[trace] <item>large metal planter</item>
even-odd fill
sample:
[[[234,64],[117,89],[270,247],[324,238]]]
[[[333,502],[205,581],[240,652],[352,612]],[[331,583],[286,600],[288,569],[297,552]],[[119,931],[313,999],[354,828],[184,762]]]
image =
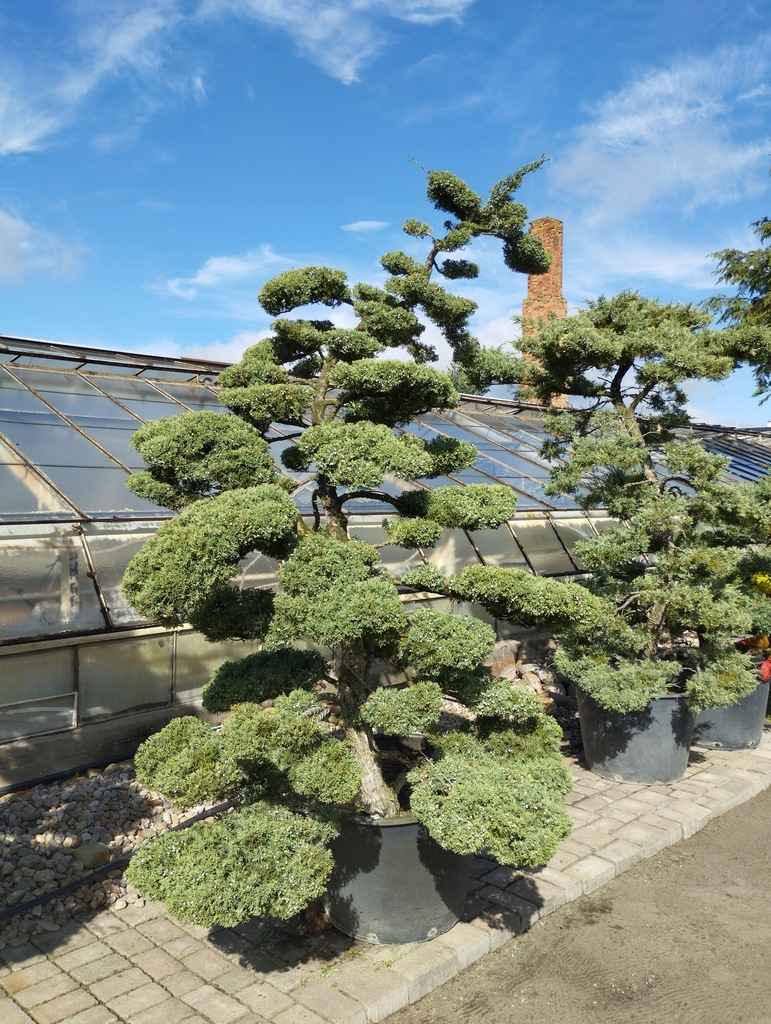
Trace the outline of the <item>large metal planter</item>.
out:
[[[771,681],[760,682],[756,689],[729,707],[705,710],[697,714],[693,742],[700,746],[711,748],[736,749],[747,749],[756,747],[762,736],[768,703]]]
[[[675,782],[682,778],[687,766],[694,726],[695,716],[679,695],[653,699],[643,711],[622,713],[608,711],[579,689],[577,693],[580,723],[586,761],[591,771],[600,776],[614,781],[643,784],[661,784]]]
[[[345,818],[341,823],[340,835],[331,843],[335,864],[329,883],[325,906],[331,921],[342,933],[373,943],[403,943],[429,940],[447,931],[460,919],[466,900],[472,857],[456,854],[441,847],[414,818],[408,816],[387,819]]]

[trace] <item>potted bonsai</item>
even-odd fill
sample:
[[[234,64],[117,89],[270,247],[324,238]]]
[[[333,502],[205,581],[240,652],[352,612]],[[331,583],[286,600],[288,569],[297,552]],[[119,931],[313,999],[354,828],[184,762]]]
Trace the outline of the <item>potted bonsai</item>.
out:
[[[755,485],[728,483],[722,477],[728,460],[709,452],[688,430],[684,386],[693,380],[724,380],[736,366],[735,340],[729,332],[711,330],[711,315],[684,304],[661,304],[631,292],[599,299],[574,316],[540,323],[536,334],[521,339],[522,358],[484,355],[464,375],[484,384],[492,375],[513,382],[548,406],[554,394],[572,395],[573,408],[551,407],[544,420],[550,436],[542,452],[553,461],[549,490],[574,496],[584,509],[605,509],[617,524],[595,539],[579,543],[575,550],[588,574],[581,582],[539,581],[518,570],[499,571],[497,582],[472,570],[446,581],[434,576],[435,590],[480,603],[497,614],[551,629],[561,644],[554,664],[578,688],[579,712],[587,762],[595,773],[623,781],[650,783],[676,781],[686,768],[696,712],[733,706],[758,688],[757,668],[748,653],[735,647],[737,636],[767,633],[771,621],[756,580],[770,568],[766,544],[771,532],[771,479]]]
[[[540,398],[564,389],[581,400],[578,408],[551,411],[547,424],[554,437],[545,450],[554,459],[567,458],[551,472],[552,491],[576,495],[584,508],[605,508],[619,524],[576,549],[590,575],[584,584],[590,592],[610,600],[631,631],[626,643],[610,645],[602,635],[578,646],[566,635],[555,663],[578,686],[581,726],[589,765],[600,774],[641,782],[672,781],[686,769],[694,712],[732,705],[758,687],[757,669],[745,651],[735,648],[736,637],[766,630],[769,616],[751,576],[769,565],[763,550],[771,529],[770,482],[731,485],[722,478],[728,460],[712,453],[688,431],[684,385],[696,380],[724,380],[736,366],[730,334],[711,329],[711,315],[684,304],[662,304],[631,292],[599,299],[574,317],[542,325],[537,337],[524,346],[534,360],[522,375]]]
[[[180,512],[151,538],[125,571],[123,591],[140,612],[170,626],[190,622],[210,640],[259,640],[261,650],[219,667],[203,690],[204,708],[226,716],[218,732],[192,716],[176,720],[141,746],[135,758],[138,779],[184,806],[225,799],[232,807],[215,819],[144,845],[130,865],[128,877],[141,893],[165,901],[173,915],[201,924],[231,926],[256,914],[288,918],[324,894],[333,922],[349,933],[376,941],[414,941],[450,928],[464,905],[471,854],[484,848],[507,864],[536,865],[546,862],[569,829],[563,798],[570,782],[559,753],[561,730],[530,693],[494,676],[483,664],[495,641],[494,631],[482,621],[449,612],[406,606],[374,547],[348,535],[350,505],[372,501],[393,511],[383,525],[387,544],[430,550],[446,527],[492,528],[511,517],[516,498],[508,486],[432,486],[436,479],[474,464],[475,446],[448,438],[425,441],[401,429],[420,411],[452,408],[459,398],[450,376],[431,366],[437,354],[423,338],[425,319],[437,327],[460,361],[470,361],[479,347],[467,323],[476,306],[435,281],[475,278],[477,266],[454,255],[480,234],[502,240],[504,261],[513,271],[543,272],[549,263],[539,241],[525,233],[526,210],[511,196],[539,160],[495,185],[486,203],[452,173],[428,173],[428,198],[447,218],[440,233],[416,219],[404,224],[412,246],[426,245],[422,261],[402,251],[383,255],[384,285],[349,285],[343,272],[318,266],[286,271],[264,285],[258,301],[275,320],[271,333],[219,376],[221,402],[235,415],[189,413],[145,425],[133,439],[148,468],[130,479],[133,491]],[[240,561],[257,551],[277,563],[278,589],[250,589],[237,582]],[[312,488],[312,515],[303,519],[291,498],[294,488]],[[352,309],[358,322],[349,329],[323,317],[325,309]],[[282,472],[273,464],[271,424],[282,424]],[[307,305],[316,318],[286,316]]]

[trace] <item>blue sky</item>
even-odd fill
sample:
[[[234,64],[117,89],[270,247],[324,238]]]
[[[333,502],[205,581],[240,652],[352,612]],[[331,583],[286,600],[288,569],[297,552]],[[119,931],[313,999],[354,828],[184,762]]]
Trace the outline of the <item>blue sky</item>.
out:
[[[255,296],[268,276],[292,266],[322,263],[347,269],[352,280],[379,280],[378,256],[407,242],[400,229],[407,216],[439,221],[425,200],[422,166],[455,171],[479,192],[523,164],[547,152],[549,164],[527,179],[520,195],[532,218],[555,215],[565,223],[565,294],[572,310],[585,299],[630,288],[664,300],[698,301],[715,290],[713,250],[754,245],[751,222],[771,213],[771,10],[766,0],[236,0],[13,0],[0,6],[0,333],[142,352],[234,359],[269,327]],[[463,291],[479,303],[476,332],[487,345],[513,340],[526,282],[504,270],[493,245],[477,250],[484,274]],[[747,374],[728,384],[692,390],[694,417],[727,424],[762,425],[771,417],[771,405],[758,406]]]

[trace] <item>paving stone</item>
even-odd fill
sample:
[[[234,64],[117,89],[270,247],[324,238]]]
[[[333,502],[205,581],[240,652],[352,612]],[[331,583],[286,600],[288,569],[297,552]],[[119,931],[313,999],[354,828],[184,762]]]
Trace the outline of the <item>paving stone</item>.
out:
[[[618,838],[622,839],[641,847],[644,857],[650,857],[672,843],[668,830],[657,828],[638,820],[624,826],[616,833]],[[605,856],[605,849],[601,855]]]
[[[349,962],[336,969],[334,980],[339,990],[362,1005],[366,1012],[368,1020],[376,1024],[409,1003],[409,986],[407,980],[386,969],[363,971],[354,963]]]
[[[186,933],[182,932],[179,936],[159,943],[167,953],[180,960],[196,952],[206,948],[199,940]]]
[[[325,1019],[321,1017],[312,1010],[304,1006],[296,1005],[280,1014],[275,1019],[275,1024],[326,1024]]]
[[[133,989],[106,1001],[108,1007],[120,1017],[131,1018],[143,1010],[155,1007],[171,998],[167,992],[156,983],[148,983],[140,987]]]
[[[131,962],[117,953],[111,954],[70,969],[70,974],[82,984],[89,986],[106,978],[113,976],[131,968]]]
[[[85,929],[73,924],[64,927],[55,933],[48,933],[36,936],[31,941],[35,948],[35,953],[39,952],[45,955],[52,954],[56,956],[94,942],[94,937]]]
[[[132,958],[146,950],[154,948],[152,940],[131,928],[125,930],[105,937],[104,942],[117,952],[127,957]]]
[[[590,856],[577,862],[566,869],[566,873],[581,880],[585,894],[590,892],[612,880],[616,873],[614,865],[608,861],[596,856]]]
[[[532,875],[537,878],[542,878],[562,891],[566,902],[571,902],[584,893],[582,883],[554,866],[555,858],[552,858],[548,865],[534,870]]]
[[[85,927],[94,935],[100,938],[128,929],[128,925],[109,912],[104,912],[87,921]]]
[[[254,973],[239,967],[230,966],[228,970],[216,978],[216,987],[228,994],[236,994],[245,988],[253,984],[255,980]]]
[[[488,934],[469,923],[461,921],[448,931],[433,941],[452,950],[458,961],[460,971],[480,959],[490,951],[490,939]]]
[[[183,958],[182,962],[187,969],[208,981],[213,981],[228,970],[232,966],[226,958],[209,948],[203,948]]]
[[[152,947],[132,957],[133,964],[154,980],[160,980],[179,972],[183,969],[179,961],[160,948]]]
[[[0,986],[7,994],[12,996],[17,992],[27,989],[61,973],[59,968],[52,961],[44,960],[14,972],[9,972],[0,979]]]
[[[267,1019],[272,1019],[275,1015],[293,1005],[293,999],[267,982],[257,982],[243,989],[237,993],[238,1000]]]
[[[519,923],[518,934],[531,927],[540,918],[540,909],[535,904],[508,890],[499,890],[491,887],[485,891],[485,896],[494,906],[503,908],[517,915]]]
[[[177,973],[169,975],[161,979],[164,987],[174,996],[181,996],[186,993],[194,990],[200,988],[202,979],[198,976],[189,971],[182,969]]]
[[[415,1002],[456,975],[459,969],[458,961],[454,952],[446,947],[429,942],[422,943],[413,951],[393,964],[392,971],[407,981],[410,1004]]]
[[[192,1012],[190,1007],[179,999],[169,998],[131,1015],[131,1024],[178,1024],[182,1021],[188,1021]]]
[[[66,1018],[61,1024],[114,1024],[119,1020],[107,1007],[99,1005],[94,1005],[75,1014],[74,1016]]]
[[[33,1019],[19,1006],[9,998],[0,998],[0,1012],[2,1015],[3,1024],[34,1024]]]
[[[106,943],[93,940],[93,936],[89,935],[91,940],[89,944],[72,949],[56,957],[56,962],[60,968],[69,971],[78,968],[82,965],[96,962],[112,953],[111,947]]]
[[[157,944],[163,946],[177,939],[181,939],[187,942],[193,942],[198,946],[199,944],[189,936],[177,925],[168,918],[158,917],[137,925],[137,930]]]
[[[11,993],[16,1001],[25,1009],[29,1011],[38,1006],[60,997],[78,988],[78,984],[68,975],[60,970],[54,975],[47,977],[31,985],[26,986]]]
[[[589,796],[582,796],[580,800],[577,804],[577,808],[589,812],[600,812],[612,801],[611,797],[604,793],[593,793]]]
[[[91,985],[91,992],[101,1001],[106,1002],[111,999],[146,985],[150,980],[139,968],[131,968],[123,972]]]
[[[602,850],[602,858],[611,862],[614,866],[616,873],[626,870],[645,857],[644,850],[639,846],[624,839],[618,839]]]
[[[660,808],[657,812],[660,816],[674,821],[681,826],[684,839],[694,834],[708,822],[710,817],[710,811],[687,798],[682,798],[665,807]]]
[[[129,926],[133,927],[139,924],[145,923],[151,920],[166,916],[166,910],[165,906],[162,902],[152,901],[146,901],[143,907],[138,904],[131,904],[120,911],[113,911],[113,913],[120,921]]]
[[[367,1024],[367,1016],[363,1006],[356,1000],[342,992],[331,983],[323,980],[310,980],[308,984],[299,988],[293,997],[301,1007],[312,1011],[319,1017],[334,1024]],[[286,1010],[274,1017],[275,1022],[285,1019]]]
[[[472,926],[484,932],[490,945],[491,952],[498,949],[516,935],[521,934],[522,930],[522,922],[518,913],[514,910],[501,906],[492,906],[483,911],[470,922]]]
[[[203,1016],[211,1020],[212,1024],[231,1024],[246,1014],[247,1008],[243,1003],[219,991],[211,985],[206,985],[180,996],[182,1000]]]
[[[575,826],[580,826],[587,825],[594,821],[597,816],[597,812],[585,808],[585,800],[578,804],[573,805],[568,808],[569,815]]]
[[[85,990],[78,988],[50,1001],[34,1007],[30,1009],[30,1015],[39,1024],[57,1024],[96,1004],[96,1000]]]
[[[595,852],[612,841],[612,836],[606,832],[589,826],[582,826],[575,829],[571,835],[571,841],[582,846],[590,852],[590,854]]]
[[[541,875],[537,876],[526,874],[511,885],[507,887],[506,892],[513,893],[537,907],[539,918],[555,911],[565,904],[566,900],[564,889],[550,881]]]
[[[484,874],[480,880],[485,885],[492,885],[503,889],[514,882],[517,878],[521,876],[521,871],[515,868],[508,866],[499,866]]]

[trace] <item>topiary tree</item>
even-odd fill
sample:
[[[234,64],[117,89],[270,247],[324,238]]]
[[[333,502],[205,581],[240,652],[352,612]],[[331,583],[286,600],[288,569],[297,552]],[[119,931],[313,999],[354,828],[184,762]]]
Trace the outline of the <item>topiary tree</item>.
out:
[[[494,528],[511,517],[516,497],[508,486],[422,488],[417,484],[471,467],[477,455],[473,444],[446,438],[426,441],[400,429],[423,410],[454,408],[459,396],[450,376],[430,365],[438,356],[423,339],[426,320],[438,328],[459,362],[473,362],[481,350],[468,325],[476,305],[436,282],[475,278],[477,266],[454,255],[479,235],[501,240],[504,262],[515,272],[543,272],[549,261],[539,241],[525,233],[526,211],[512,196],[537,161],[495,185],[486,201],[447,171],[428,173],[428,198],[447,218],[440,233],[418,220],[407,220],[404,231],[428,249],[422,262],[405,252],[388,252],[380,262],[389,275],[382,286],[349,284],[343,272],[319,266],[289,270],[265,284],[258,301],[274,317],[271,334],[220,375],[220,399],[234,416],[191,413],[146,425],[133,438],[148,467],[128,482],[134,491],[179,512],[134,557],[122,581],[126,596],[141,613],[172,627],[189,621],[207,637],[258,640],[262,649],[217,670],[204,688],[203,707],[228,716],[216,734],[195,719],[177,719],[141,747],[135,760],[139,779],[186,807],[207,799],[229,799],[236,809],[221,819],[147,844],[132,861],[128,877],[144,893],[165,900],[174,914],[197,923],[230,925],[256,913],[287,918],[322,892],[332,863],[327,845],[334,828],[333,808],[355,809],[377,819],[412,811],[441,845],[462,854],[486,848],[503,862],[530,865],[545,863],[570,827],[562,799],[570,784],[559,754],[560,730],[530,694],[494,677],[483,664],[496,642],[493,629],[481,621],[435,610],[408,611],[374,547],[348,536],[348,507],[355,499],[386,503],[394,512],[384,525],[390,544],[431,549],[445,527]],[[235,582],[240,560],[256,551],[280,562],[278,591],[244,589]],[[328,319],[294,317],[302,307],[351,307],[359,321],[351,330]],[[284,424],[292,442],[281,453],[282,473],[268,456],[271,423]],[[313,484],[313,516],[304,521],[291,500],[297,485]],[[383,661],[403,671],[403,683],[387,686],[374,669]],[[398,738],[418,733],[425,743],[418,755]]]
[[[711,453],[688,430],[684,386],[693,380],[724,380],[737,365],[736,339],[730,332],[711,329],[711,315],[684,304],[662,304],[628,291],[610,299],[600,298],[575,316],[542,323],[535,337],[520,339],[525,358],[497,356],[506,363],[505,374],[546,405],[554,394],[571,394],[575,403],[571,410],[551,408],[544,424],[551,436],[542,453],[554,461],[548,491],[572,495],[583,508],[604,508],[618,523],[597,538],[577,544],[576,551],[590,575],[581,582],[565,583],[535,579],[518,570],[466,571],[446,581],[433,573],[433,589],[477,602],[501,616],[551,629],[561,642],[555,665],[609,711],[641,711],[652,698],[681,691],[695,710],[732,704],[759,684],[750,656],[734,647],[737,636],[766,634],[771,623],[764,587],[771,564],[766,544],[771,536],[771,477],[755,485],[725,482],[723,474],[729,460]],[[419,569],[412,580],[430,573]]]

